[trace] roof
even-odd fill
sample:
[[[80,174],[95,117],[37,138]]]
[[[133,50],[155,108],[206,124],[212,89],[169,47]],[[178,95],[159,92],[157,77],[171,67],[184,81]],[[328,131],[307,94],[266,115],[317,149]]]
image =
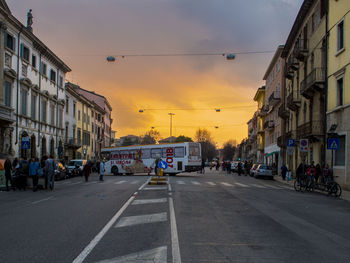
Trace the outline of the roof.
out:
[[[284,48],[284,45],[279,45],[269,65],[267,69],[263,78],[263,80],[266,80],[271,71],[276,63],[278,59],[281,55],[282,52]]]
[[[82,88],[79,86],[77,87],[83,91],[87,92],[100,97],[104,99],[106,104],[107,104],[108,108],[109,106],[110,111],[112,111],[112,108],[108,101],[106,97],[97,93],[93,92],[95,91],[90,91]]]
[[[289,52],[293,45],[294,41],[297,37],[297,35],[310,9],[314,2],[314,0],[304,0],[304,1],[298,13],[287,40],[282,53],[280,57],[285,58],[287,57]]]
[[[254,101],[257,101],[258,98],[262,92],[265,92],[265,86],[263,86],[259,88],[258,89],[254,97]]]

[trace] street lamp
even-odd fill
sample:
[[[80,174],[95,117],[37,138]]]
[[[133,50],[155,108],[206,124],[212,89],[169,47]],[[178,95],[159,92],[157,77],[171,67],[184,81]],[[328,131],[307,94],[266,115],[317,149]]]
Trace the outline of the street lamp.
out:
[[[168,114],[170,117],[170,139],[172,136],[172,117],[176,114],[172,113],[168,113]]]

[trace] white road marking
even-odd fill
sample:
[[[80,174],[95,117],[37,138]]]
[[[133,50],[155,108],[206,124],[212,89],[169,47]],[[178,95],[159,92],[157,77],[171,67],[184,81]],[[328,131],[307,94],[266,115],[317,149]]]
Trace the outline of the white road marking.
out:
[[[132,184],[136,184],[140,181],[136,180],[132,182],[130,183]]]
[[[135,225],[145,224],[158,222],[162,222],[167,221],[167,215],[166,211],[161,213],[149,214],[136,216],[122,217],[119,222],[115,225],[115,228],[130,226]]]
[[[150,176],[143,185],[138,188],[138,191],[142,190],[149,182],[150,181],[152,177]]]
[[[186,183],[183,181],[176,181],[177,184],[181,184],[184,185]]]
[[[229,186],[232,187],[233,185],[225,182],[221,182],[221,184],[225,186]]]
[[[129,199],[123,206],[112,218],[104,227],[95,237],[81,253],[77,256],[72,263],[82,263],[85,259],[91,252],[94,248],[100,241],[107,232],[126,209],[135,198],[135,196],[131,196]]]
[[[132,204],[132,205],[147,204],[159,203],[163,203],[167,201],[167,199],[165,198],[159,198],[157,199],[146,199],[134,200]]]
[[[251,185],[256,187],[259,188],[265,188],[267,187],[257,184],[251,184]]]
[[[135,262],[139,262],[139,263],[143,262],[162,263],[167,262],[167,246],[163,246],[154,249],[142,251],[119,257],[117,257],[96,262],[97,263],[116,263]]]
[[[243,187],[249,187],[249,186],[244,184],[238,183],[234,183],[237,185]]]
[[[172,190],[169,180],[168,182],[168,191],[171,192]]]
[[[207,182],[207,184],[214,186],[217,185],[215,183],[211,182]]]
[[[202,184],[196,181],[191,181],[192,184],[196,185],[200,185]]]
[[[262,184],[265,186],[269,188],[276,189],[280,190],[281,188],[270,185],[266,184]]]
[[[143,188],[143,190],[165,190],[168,188],[166,187],[147,187]]]
[[[118,181],[113,184],[122,184],[126,182],[127,181]]]
[[[49,200],[53,198],[53,196],[50,196],[50,197],[36,201],[32,202],[32,204],[36,204],[41,202]]]
[[[181,259],[179,243],[178,236],[175,213],[173,201],[172,197],[169,197],[169,206],[170,214],[171,232],[172,252],[173,263],[181,263]]]

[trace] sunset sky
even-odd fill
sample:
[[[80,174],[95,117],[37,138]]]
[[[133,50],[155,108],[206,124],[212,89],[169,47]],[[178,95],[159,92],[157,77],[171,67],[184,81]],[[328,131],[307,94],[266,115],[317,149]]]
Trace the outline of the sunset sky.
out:
[[[256,109],[253,97],[257,88],[264,85],[263,76],[278,45],[284,44],[303,0],[72,0],[25,0],[6,0],[12,12],[25,25],[27,10],[33,9],[34,22],[33,26],[34,32],[44,43],[72,68],[72,72],[68,74],[67,79],[85,89],[91,90],[106,96],[113,108],[113,124],[112,129],[117,131],[116,138],[130,134],[141,135],[154,126],[164,138],[169,136],[170,119],[168,113],[175,113],[173,120],[173,136],[184,135],[192,137],[199,127],[209,129],[219,146],[230,138],[238,141],[247,136],[247,123]],[[222,56],[127,56],[123,59],[120,55],[179,54],[190,54],[201,53],[237,53],[235,61],[228,61]],[[108,63],[105,58],[109,55],[118,56],[115,63]],[[253,51],[273,51],[268,53],[258,54],[238,54]],[[215,112],[215,108],[220,108],[221,112]],[[139,113],[139,109],[145,109],[143,113]]]

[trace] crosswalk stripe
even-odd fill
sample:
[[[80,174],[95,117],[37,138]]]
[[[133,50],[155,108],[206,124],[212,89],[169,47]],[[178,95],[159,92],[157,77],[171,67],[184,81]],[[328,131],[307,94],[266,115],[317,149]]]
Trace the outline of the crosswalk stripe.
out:
[[[196,185],[200,185],[202,184],[196,181],[191,181],[192,184]]]
[[[181,184],[184,185],[186,183],[183,181],[176,181],[177,184]]]
[[[229,186],[232,187],[233,185],[225,182],[221,182],[221,184],[225,186]]]
[[[149,214],[143,215],[126,217],[122,217],[119,222],[115,225],[115,228],[123,227],[128,226],[143,224],[168,221],[167,220],[167,212],[163,212],[161,213]]]
[[[115,184],[122,184],[126,182],[127,181],[119,181],[117,182],[113,183]]]
[[[281,188],[270,185],[264,184],[263,185],[269,188],[280,190]]]
[[[132,205],[147,204],[162,203],[167,202],[167,198],[159,198],[157,199],[146,199],[134,200],[132,204]]]
[[[165,187],[160,187],[162,186],[158,187],[154,186],[155,187],[146,187],[141,190],[165,190],[169,188]]]
[[[207,184],[214,186],[217,185],[215,183],[211,182],[207,182]]]
[[[260,188],[266,188],[266,187],[261,185],[255,184],[250,184],[253,186]]]
[[[238,183],[236,182],[235,184],[242,187],[251,187],[249,186],[244,184]]]

